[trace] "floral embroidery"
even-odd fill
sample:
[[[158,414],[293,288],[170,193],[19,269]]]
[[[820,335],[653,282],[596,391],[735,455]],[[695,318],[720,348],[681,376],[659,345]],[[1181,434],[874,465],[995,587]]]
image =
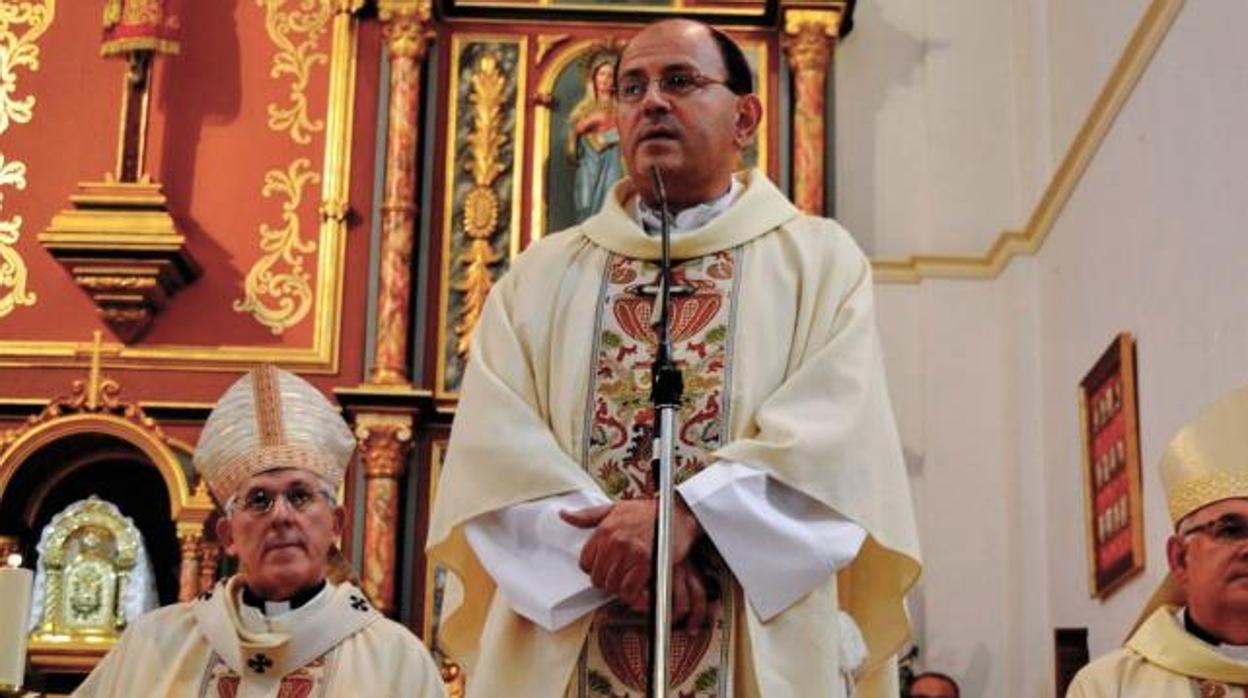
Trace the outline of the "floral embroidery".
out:
[[[658,269],[655,263],[615,256],[608,263],[599,323],[590,401],[589,433],[583,463],[612,499],[653,498],[657,489],[651,470],[655,418],[649,395],[656,344]],[[680,263],[673,271],[671,335],[674,358],[683,370],[684,392],[678,416],[675,480],[681,483],[707,466],[710,455],[722,442],[727,413],[727,370],[736,257],[729,251]],[[615,601],[596,613],[580,670],[579,695],[633,698],[644,695],[649,677],[648,618]],[[694,629],[678,626],[673,630],[670,674],[681,698],[709,698],[726,694],[731,623],[731,605],[715,601],[708,627]],[[723,563],[712,552],[705,561],[720,589],[727,589],[730,579]]]

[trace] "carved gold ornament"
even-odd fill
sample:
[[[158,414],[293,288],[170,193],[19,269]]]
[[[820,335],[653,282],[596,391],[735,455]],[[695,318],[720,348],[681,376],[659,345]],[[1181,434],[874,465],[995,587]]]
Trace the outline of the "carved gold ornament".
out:
[[[462,356],[467,354],[472,334],[478,322],[493,281],[490,267],[502,258],[492,247],[491,239],[497,230],[500,216],[500,200],[492,185],[505,168],[499,156],[508,139],[503,132],[502,106],[505,98],[507,81],[499,66],[499,59],[494,54],[486,53],[480,57],[471,80],[472,91],[467,99],[472,106],[473,129],[466,139],[471,157],[464,169],[473,177],[474,186],[463,201],[463,226],[471,242],[467,251],[458,260],[467,267],[463,279],[454,285],[454,289],[465,294],[455,329],[458,337],[457,352]]]
[[[40,426],[69,415],[82,414],[113,415],[121,418],[148,432],[162,442],[169,442],[168,438],[161,428],[143,409],[137,402],[128,402],[121,399],[121,384],[117,381],[102,374],[102,358],[105,353],[116,354],[116,347],[106,348],[102,341],[101,331],[95,330],[90,348],[91,354],[87,380],[76,379],[72,381],[69,394],[56,397],[37,415],[32,416],[19,427],[0,432],[0,454],[4,454],[15,443],[32,430]]]
[[[388,51],[392,57],[398,56],[423,60],[428,47],[429,39],[432,35],[429,29],[432,18],[432,9],[430,0],[377,0],[378,19],[382,22]]]
[[[62,642],[76,640],[117,640],[129,620],[123,600],[130,585],[144,581],[151,574],[146,562],[141,566],[136,564],[143,558],[141,535],[133,521],[121,514],[114,505],[93,496],[69,506],[54,516],[41,536],[39,547],[43,577],[41,612],[33,639],[37,642]],[[144,573],[141,580],[131,580],[136,571]]]
[[[309,117],[307,91],[313,67],[317,64],[328,64],[329,54],[318,50],[318,40],[326,31],[333,16],[332,0],[257,0],[257,4],[265,9],[267,33],[278,48],[270,72],[271,78],[291,77],[289,103],[284,106],[272,102],[268,107],[268,125],[273,131],[286,131],[297,144],[308,144],[311,140],[311,133],[323,131],[326,123],[320,119],[313,120]]]
[[[277,194],[286,199],[282,206],[282,226],[275,228],[263,223],[260,228],[260,248],[265,254],[250,270],[245,280],[244,298],[234,302],[233,307],[236,312],[252,314],[258,322],[270,328],[274,334],[280,334],[301,321],[312,308],[313,294],[308,272],[304,268],[304,256],[316,251],[316,241],[301,239],[298,211],[305,187],[319,183],[319,176],[312,171],[308,158],[298,158],[285,170],[271,170],[266,175],[262,195],[267,198]]]
[[[55,0],[41,0],[21,1],[5,0],[0,6],[0,108],[0,135],[6,131],[11,123],[28,123],[32,117],[35,98],[32,94],[22,98],[14,98],[17,86],[16,68],[23,67],[33,71],[39,68],[39,48],[34,42],[48,29],[55,15]],[[25,32],[18,32],[15,27],[26,26]]]
[[[46,251],[66,269],[80,289],[98,306],[100,316],[124,342],[135,342],[147,330],[153,317],[166,306],[169,299],[197,277],[200,269],[168,210],[166,198],[159,185],[146,178],[138,182],[118,182],[110,178],[103,182],[79,182],[76,193],[70,196],[70,208],[60,211],[37,238]]]
[[[55,0],[34,0],[27,2],[6,0],[0,4],[0,136],[13,124],[26,124],[32,119],[35,102],[34,94],[21,98],[15,97],[17,90],[17,68],[37,70],[39,66],[39,48],[35,42],[48,29],[55,15]],[[0,216],[0,318],[7,316],[19,305],[31,306],[36,302],[36,295],[26,289],[28,272],[24,261],[15,248],[20,237],[23,218],[16,214],[6,218]],[[3,210],[3,187],[26,188],[26,163],[8,159],[0,152],[0,211]]]
[[[21,236],[22,217],[16,214],[7,218],[0,218],[0,319],[9,314],[19,305],[33,305],[36,300],[36,295],[26,290],[28,272],[23,259],[14,247]],[[18,189],[24,189],[26,185],[26,168],[24,163],[18,161],[6,162],[0,153],[0,187],[12,186]],[[3,192],[0,190],[0,210],[2,210]]]

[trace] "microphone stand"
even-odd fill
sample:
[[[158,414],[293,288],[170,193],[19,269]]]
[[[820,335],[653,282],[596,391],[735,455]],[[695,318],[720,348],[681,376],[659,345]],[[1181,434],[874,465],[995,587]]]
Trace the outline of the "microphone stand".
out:
[[[658,431],[655,442],[653,467],[657,468],[658,498],[658,515],[652,559],[651,618],[651,661],[652,675],[648,695],[654,698],[666,698],[670,687],[669,674],[672,586],[671,534],[674,496],[673,485],[675,422],[683,391],[683,376],[672,358],[670,332],[670,290],[672,286],[669,216],[665,190],[659,169],[656,165],[651,170],[661,214],[660,314],[656,359],[652,367],[652,382],[651,395]]]

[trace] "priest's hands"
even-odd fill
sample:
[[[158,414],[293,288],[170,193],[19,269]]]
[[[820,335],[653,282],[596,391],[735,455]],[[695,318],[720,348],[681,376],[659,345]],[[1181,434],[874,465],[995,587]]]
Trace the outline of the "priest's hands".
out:
[[[714,599],[707,582],[692,560],[688,559],[674,566],[672,578],[672,623],[677,626],[686,620],[690,629],[702,628],[709,620],[709,603]],[[637,613],[644,613],[650,610],[650,586],[648,582],[637,595],[629,597],[621,597],[621,600]]]
[[[657,499],[637,499],[620,501],[573,511],[560,511],[561,518],[570,525],[595,531],[582,549],[579,562],[582,570],[589,574],[595,587],[617,596],[638,610],[647,609],[651,567],[651,550],[657,518]],[[700,524],[684,502],[678,496],[673,509],[672,545],[674,609],[679,605],[682,591],[687,597],[684,603],[692,614],[697,597],[701,614],[705,615],[706,593],[698,573],[689,565],[684,564],[693,545],[702,533]]]

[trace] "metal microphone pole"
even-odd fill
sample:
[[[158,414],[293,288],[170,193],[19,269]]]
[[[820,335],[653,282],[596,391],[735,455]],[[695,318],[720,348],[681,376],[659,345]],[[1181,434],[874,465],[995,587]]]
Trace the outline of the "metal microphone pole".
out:
[[[656,165],[651,171],[654,182],[661,214],[660,317],[656,358],[652,370],[651,396],[658,428],[655,444],[658,490],[658,515],[652,559],[651,628],[651,660],[652,674],[649,695],[655,698],[667,697],[670,687],[669,674],[672,586],[671,534],[674,492],[673,487],[675,420],[683,391],[683,377],[671,356],[670,323],[670,291],[672,284],[669,217],[665,190],[659,169]]]

